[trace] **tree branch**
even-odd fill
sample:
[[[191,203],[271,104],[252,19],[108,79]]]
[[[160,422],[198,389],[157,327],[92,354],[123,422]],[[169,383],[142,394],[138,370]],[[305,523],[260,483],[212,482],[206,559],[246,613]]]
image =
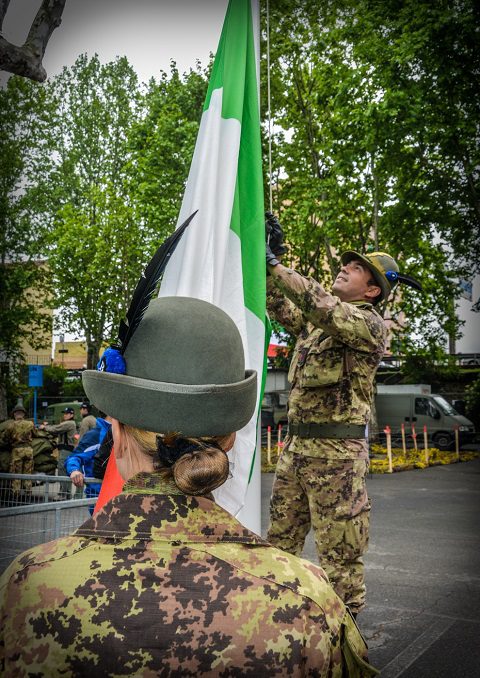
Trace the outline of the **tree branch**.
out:
[[[16,46],[0,35],[0,68],[8,72],[28,78],[35,81],[42,82],[46,79],[47,75],[42,63],[45,50],[52,33],[60,24],[66,0],[44,0],[32,24],[26,41],[22,47]],[[5,16],[10,0],[0,0],[0,21]]]

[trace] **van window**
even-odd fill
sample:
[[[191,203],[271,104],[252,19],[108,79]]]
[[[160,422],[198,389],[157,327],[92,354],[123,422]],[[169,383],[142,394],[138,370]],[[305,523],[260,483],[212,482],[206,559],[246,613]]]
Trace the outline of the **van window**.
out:
[[[426,398],[415,398],[415,413],[421,415],[428,416],[437,419],[441,417],[440,413],[434,403],[430,399]]]
[[[415,398],[415,414],[430,416],[429,405],[429,400],[426,398]]]
[[[435,402],[440,408],[443,413],[449,415],[457,415],[458,413],[452,406],[451,404],[442,397],[440,396],[434,396],[433,398]]]

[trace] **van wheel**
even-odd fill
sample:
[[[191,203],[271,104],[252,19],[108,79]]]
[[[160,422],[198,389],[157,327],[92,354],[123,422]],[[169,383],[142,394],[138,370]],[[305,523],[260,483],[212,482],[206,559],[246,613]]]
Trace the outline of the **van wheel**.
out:
[[[450,434],[445,432],[434,434],[433,438],[433,442],[436,447],[441,450],[448,450],[451,448],[453,440]]]

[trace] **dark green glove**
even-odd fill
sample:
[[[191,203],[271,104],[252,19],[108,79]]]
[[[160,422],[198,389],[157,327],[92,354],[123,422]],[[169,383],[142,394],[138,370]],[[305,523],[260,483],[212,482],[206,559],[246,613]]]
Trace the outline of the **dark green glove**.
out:
[[[281,256],[287,252],[287,248],[283,243],[283,230],[277,218],[272,213],[267,211],[265,214],[266,241],[269,246],[272,253],[277,256]]]
[[[271,265],[274,266],[278,265],[280,263],[273,252],[272,251],[268,243],[266,243],[266,263]]]

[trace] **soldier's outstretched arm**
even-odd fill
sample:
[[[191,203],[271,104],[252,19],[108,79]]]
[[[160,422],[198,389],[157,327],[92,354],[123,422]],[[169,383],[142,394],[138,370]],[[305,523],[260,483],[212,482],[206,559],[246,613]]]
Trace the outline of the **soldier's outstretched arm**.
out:
[[[48,424],[44,426],[44,428],[47,432],[54,433],[60,433],[68,431],[72,428],[69,421],[63,421],[65,422],[61,422],[58,424]]]
[[[292,335],[297,336],[301,331],[302,327],[306,324],[306,320],[299,309],[295,306],[293,302],[284,295],[276,285],[272,277],[267,277],[267,307],[269,314],[287,330]]]
[[[276,285],[293,303],[302,312],[303,316],[315,326],[321,328],[330,335],[338,338],[339,340],[357,350],[364,351],[377,351],[383,354],[386,334],[384,322],[378,314],[372,312],[367,316],[352,304],[343,302],[337,297],[327,292],[321,284],[311,278],[306,278],[277,262],[275,266],[269,265],[268,270]]]

